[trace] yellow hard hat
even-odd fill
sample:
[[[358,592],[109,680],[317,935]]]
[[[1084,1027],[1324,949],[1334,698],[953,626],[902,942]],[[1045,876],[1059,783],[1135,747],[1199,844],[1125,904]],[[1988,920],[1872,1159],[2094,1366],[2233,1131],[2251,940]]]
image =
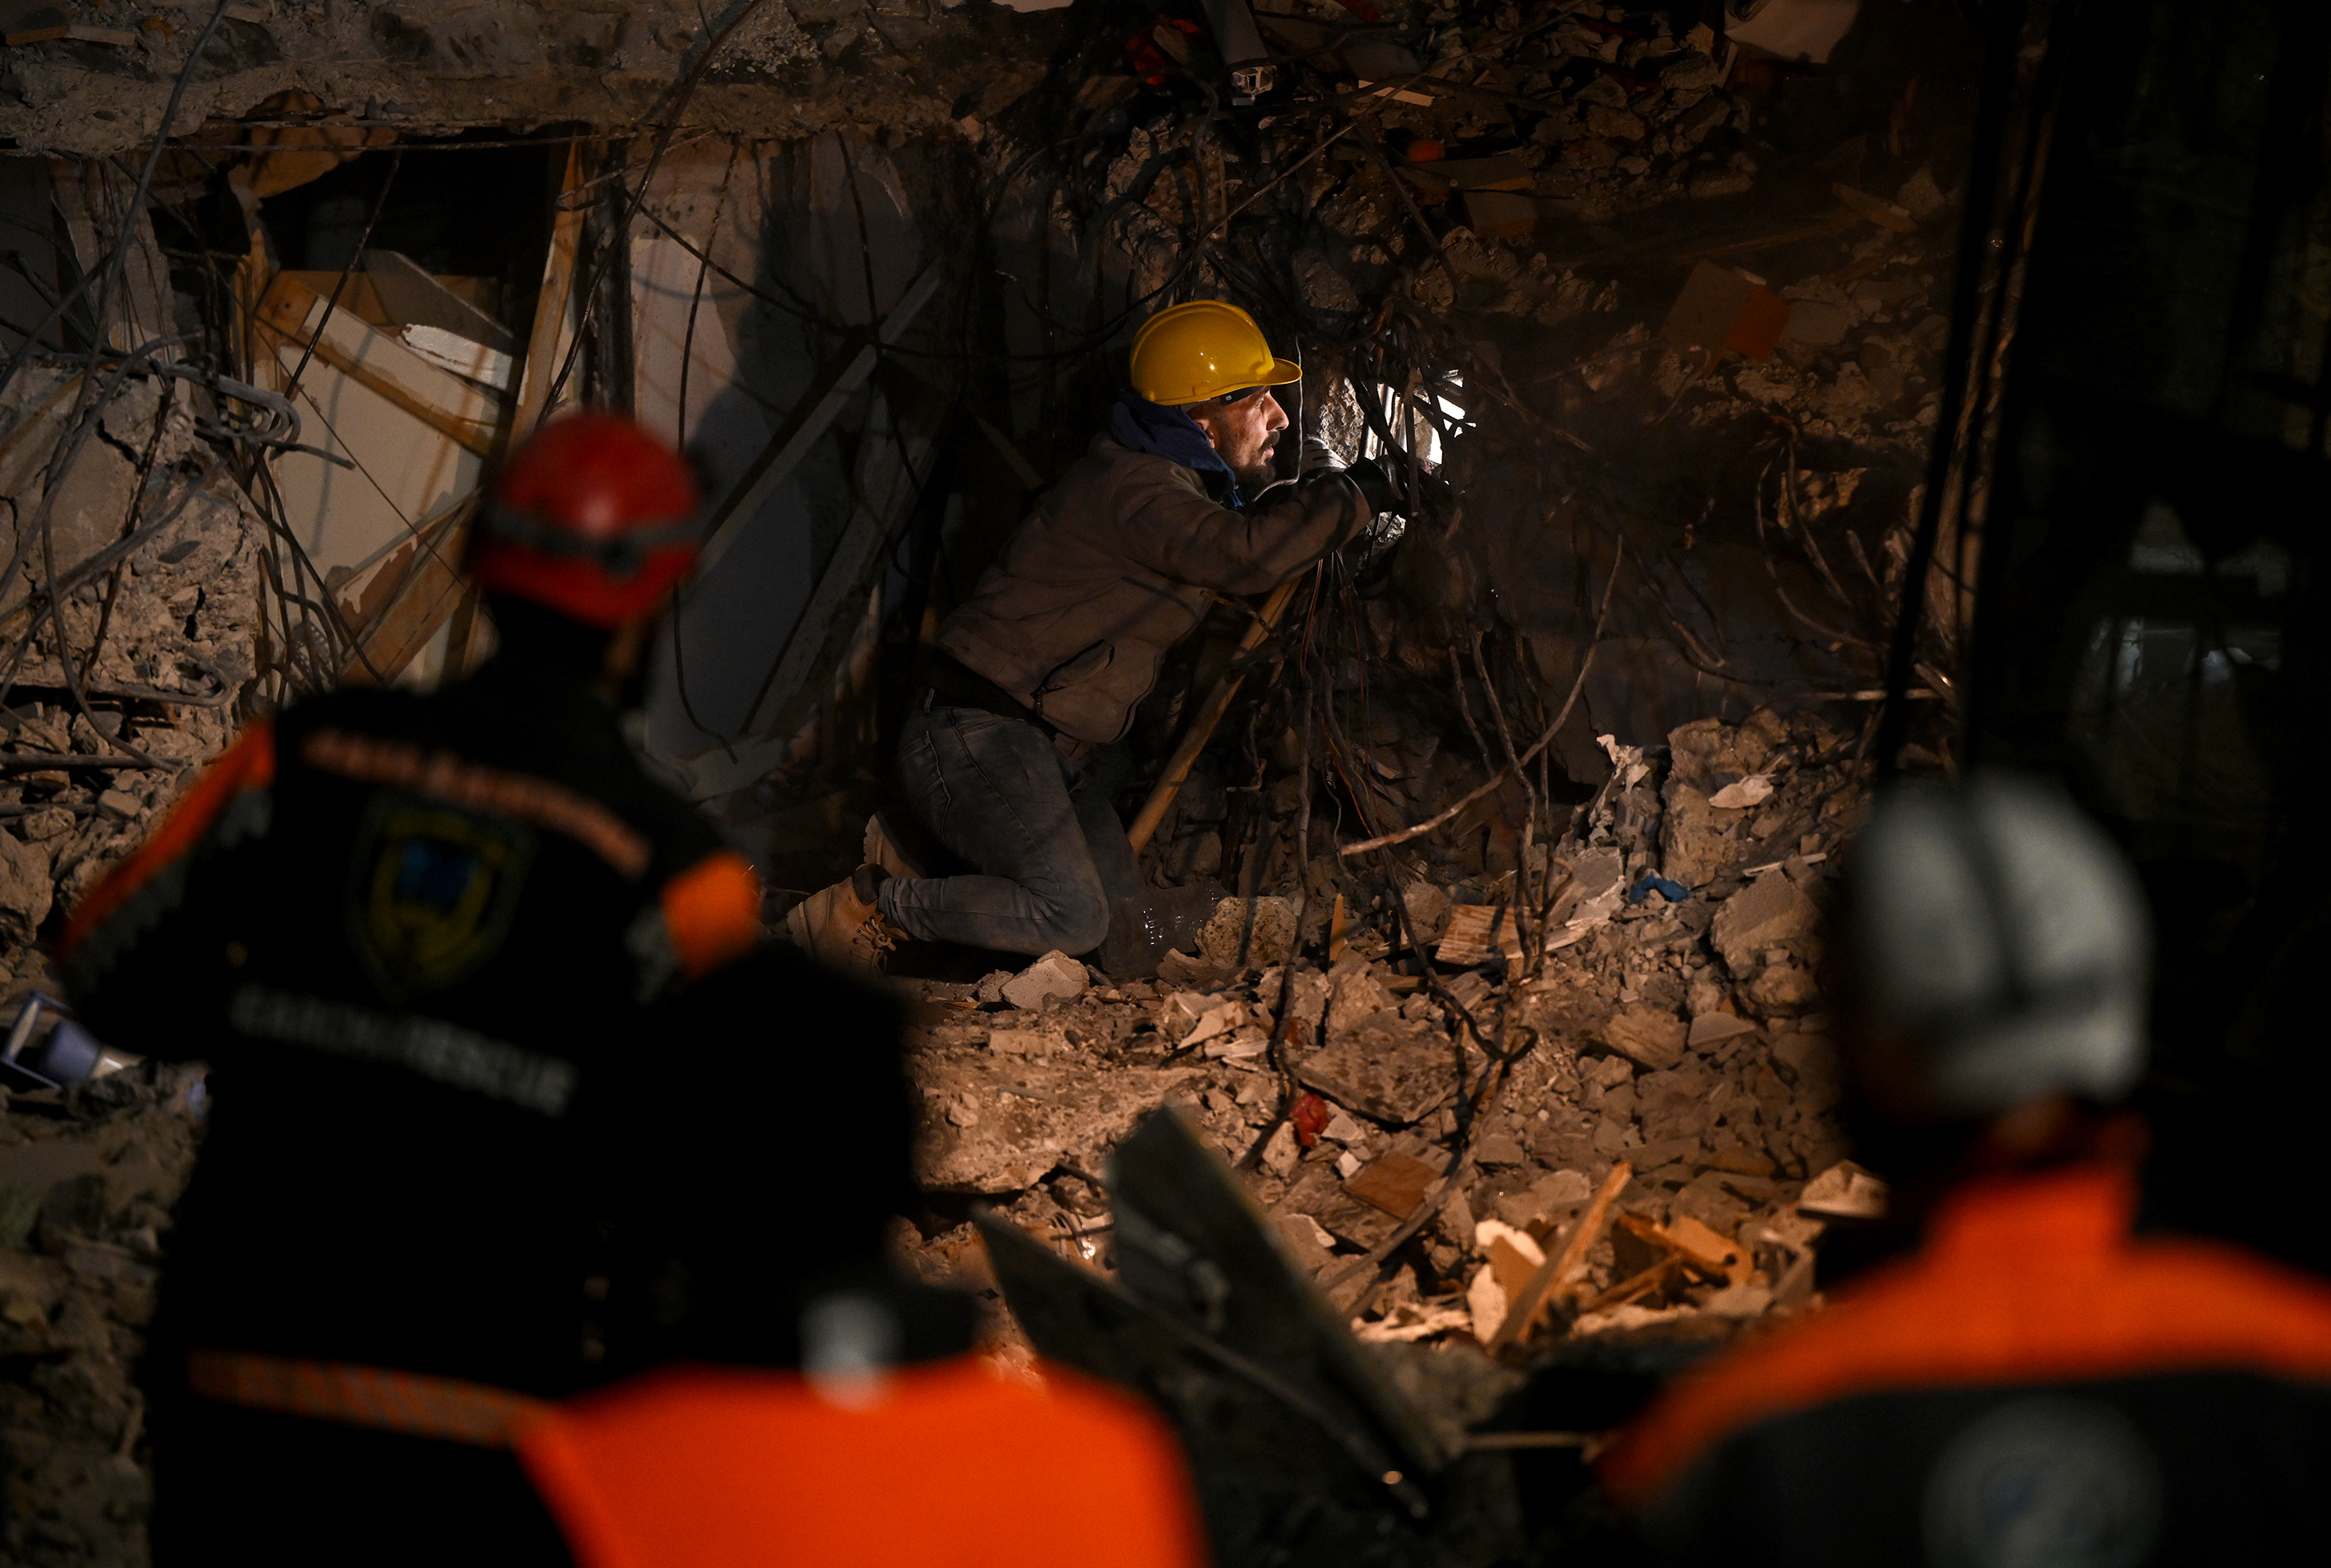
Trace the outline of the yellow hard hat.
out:
[[[1170,406],[1198,403],[1246,388],[1288,385],[1302,378],[1301,366],[1273,356],[1254,319],[1242,309],[1219,300],[1194,300],[1171,307],[1154,315],[1137,332],[1130,349],[1130,380],[1136,394],[1151,402]]]

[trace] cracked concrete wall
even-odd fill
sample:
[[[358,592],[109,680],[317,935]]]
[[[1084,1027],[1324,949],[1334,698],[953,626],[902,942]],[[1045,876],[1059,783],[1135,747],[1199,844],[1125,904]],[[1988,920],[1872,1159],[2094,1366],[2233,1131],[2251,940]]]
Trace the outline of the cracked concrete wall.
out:
[[[202,56],[176,125],[182,137],[208,121],[234,120],[281,91],[311,92],[337,114],[416,131],[570,122],[626,127],[653,118],[703,46],[708,12],[686,0],[480,0],[470,5],[431,0],[279,0],[262,20],[225,19]],[[853,122],[904,131],[944,128],[961,116],[994,113],[998,85],[1026,87],[1061,34],[1061,20],[956,0],[798,0],[790,6],[765,0],[724,41],[685,109],[690,127],[785,138]],[[0,133],[17,148],[94,156],[128,151],[150,140],[208,11],[204,0],[156,8],[130,0],[15,0],[11,28],[53,21],[88,34],[12,47],[0,59]],[[735,0],[710,17],[715,28],[746,6]]]

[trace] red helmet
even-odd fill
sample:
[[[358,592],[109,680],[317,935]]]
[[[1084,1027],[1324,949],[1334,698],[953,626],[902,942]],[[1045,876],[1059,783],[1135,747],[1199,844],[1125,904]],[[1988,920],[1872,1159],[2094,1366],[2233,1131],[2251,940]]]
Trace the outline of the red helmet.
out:
[[[538,603],[583,623],[611,630],[653,608],[690,567],[699,553],[700,490],[692,470],[676,451],[627,417],[587,411],[564,416],[539,430],[510,454],[493,484],[469,551],[468,572],[480,587]]]

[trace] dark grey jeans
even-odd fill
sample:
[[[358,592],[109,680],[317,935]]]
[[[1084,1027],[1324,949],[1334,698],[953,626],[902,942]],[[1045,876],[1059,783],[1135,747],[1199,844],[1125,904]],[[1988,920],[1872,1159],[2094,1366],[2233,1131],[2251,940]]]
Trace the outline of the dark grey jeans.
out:
[[[935,704],[910,711],[902,728],[899,754],[899,778],[918,814],[949,850],[977,869],[976,874],[916,879],[894,878],[883,884],[878,901],[882,917],[909,936],[1037,955],[1054,949],[1078,955],[1098,949],[1108,933],[1112,903],[1140,893],[1138,867],[1097,768],[1074,769],[1036,725],[979,709]]]

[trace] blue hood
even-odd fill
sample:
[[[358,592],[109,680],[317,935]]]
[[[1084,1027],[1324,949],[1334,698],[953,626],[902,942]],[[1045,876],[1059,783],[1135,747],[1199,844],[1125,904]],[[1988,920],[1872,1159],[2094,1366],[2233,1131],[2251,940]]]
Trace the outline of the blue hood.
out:
[[[1128,448],[1165,458],[1201,472],[1219,472],[1231,481],[1225,504],[1235,508],[1241,502],[1235,478],[1203,429],[1179,408],[1152,403],[1128,389],[1121,392],[1110,415],[1110,432],[1114,439]]]

